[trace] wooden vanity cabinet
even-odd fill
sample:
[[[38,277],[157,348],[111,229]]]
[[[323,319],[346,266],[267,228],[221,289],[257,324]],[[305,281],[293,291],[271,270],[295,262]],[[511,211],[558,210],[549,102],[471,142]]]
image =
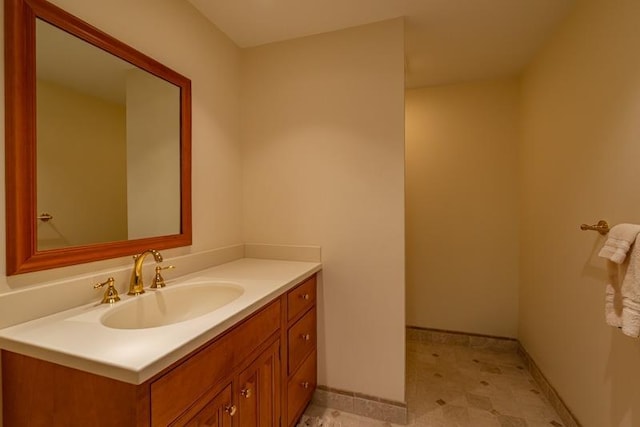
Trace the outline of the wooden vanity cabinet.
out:
[[[2,351],[3,421],[5,426],[35,426],[158,427],[175,426],[270,427],[293,426],[310,400],[316,385],[316,319],[315,296],[316,280],[315,275],[228,330],[142,384],[134,385],[7,351]]]
[[[205,396],[206,404],[195,416],[191,416],[191,411],[187,411],[182,417],[172,424],[172,426],[199,427],[271,427],[278,426],[280,422],[280,344],[279,339],[261,353],[258,358],[242,371],[234,377],[234,381],[227,385],[212,398]]]
[[[2,370],[3,426],[8,427],[90,426],[97,427],[134,426],[148,426],[150,419],[148,394],[142,385],[138,386],[15,353],[2,350]]]
[[[152,381],[150,385],[151,427],[164,427],[169,425],[180,416],[180,421],[177,425],[183,425],[193,411],[206,405],[213,396],[207,397],[210,390],[221,384],[231,383],[235,393],[235,381],[237,374],[248,366],[274,343],[278,343],[282,309],[281,300],[277,299],[225,333],[178,363]],[[237,413],[236,396],[234,395],[229,403],[231,407],[236,406],[233,416]]]

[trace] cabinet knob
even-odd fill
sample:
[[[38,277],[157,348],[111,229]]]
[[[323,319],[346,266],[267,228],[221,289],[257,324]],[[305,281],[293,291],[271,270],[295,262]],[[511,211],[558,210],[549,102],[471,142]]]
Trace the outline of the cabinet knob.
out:
[[[305,381],[306,382],[302,382],[301,385],[304,389],[308,389],[310,385],[310,383]]]
[[[251,388],[245,388],[240,391],[241,395],[246,398],[250,398],[252,394],[251,392]]]
[[[300,338],[305,341],[309,341],[311,338],[310,334],[306,333],[308,334],[301,334]]]
[[[307,293],[303,294],[302,295],[301,293],[300,298],[304,300],[308,300],[310,299],[310,295]]]
[[[232,417],[236,414],[237,410],[237,407],[234,405],[227,405],[226,407],[225,405],[224,411],[226,412]]]

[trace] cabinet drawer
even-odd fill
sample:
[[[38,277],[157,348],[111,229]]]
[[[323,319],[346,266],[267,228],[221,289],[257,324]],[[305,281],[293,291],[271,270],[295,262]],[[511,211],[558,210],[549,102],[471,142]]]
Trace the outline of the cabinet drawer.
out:
[[[213,342],[205,347],[151,384],[151,426],[167,426],[209,389],[227,377],[239,363],[256,349],[269,337],[279,329],[280,317],[280,301],[276,300]]]
[[[304,360],[316,347],[316,308],[314,307],[292,326],[288,329],[288,374],[292,374],[300,365]]]
[[[287,417],[287,425],[290,426],[301,416],[303,410],[310,400],[316,387],[317,369],[316,354],[314,351],[303,363],[299,370],[289,379],[287,390],[288,394]]]
[[[306,311],[310,307],[315,304],[316,298],[316,274],[295,288],[288,292],[287,296],[288,310],[288,320],[290,321],[300,314]]]

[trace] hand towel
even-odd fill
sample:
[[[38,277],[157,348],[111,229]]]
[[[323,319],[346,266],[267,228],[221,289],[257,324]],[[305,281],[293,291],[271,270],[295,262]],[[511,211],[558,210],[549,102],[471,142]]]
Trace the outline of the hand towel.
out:
[[[621,264],[624,261],[631,246],[640,232],[640,225],[632,224],[618,224],[610,229],[607,240],[599,253],[600,257],[606,258],[617,264]]]
[[[637,337],[640,333],[640,248],[633,250],[639,244],[634,244],[640,234],[640,225],[630,224],[620,224],[611,228],[607,240],[599,253],[600,257],[607,258],[607,265],[608,281],[605,292],[605,315],[606,323],[611,326],[621,328],[625,334]]]
[[[605,304],[605,316],[607,324],[614,327],[621,328],[622,326],[623,303],[621,291],[621,284],[619,278],[619,272],[620,266],[612,261],[607,260],[608,282],[606,285]]]
[[[622,309],[622,332],[631,337],[640,337],[640,236],[637,237],[634,245],[632,246],[628,255],[629,263],[622,282],[621,290],[623,311]]]

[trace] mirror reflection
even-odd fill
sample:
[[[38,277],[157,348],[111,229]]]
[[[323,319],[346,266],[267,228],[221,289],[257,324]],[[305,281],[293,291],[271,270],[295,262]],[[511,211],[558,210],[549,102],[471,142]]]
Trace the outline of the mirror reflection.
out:
[[[36,18],[36,123],[37,251],[176,234],[181,232],[180,136],[180,87],[166,81],[41,20]]]

